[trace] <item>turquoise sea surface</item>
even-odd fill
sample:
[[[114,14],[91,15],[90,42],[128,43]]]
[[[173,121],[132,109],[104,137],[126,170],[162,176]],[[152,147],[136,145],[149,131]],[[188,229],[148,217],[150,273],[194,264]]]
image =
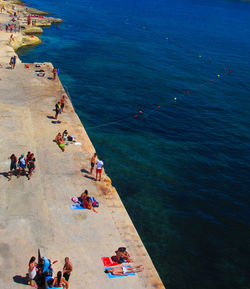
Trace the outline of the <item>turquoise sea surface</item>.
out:
[[[99,155],[104,158],[105,168],[118,191],[166,287],[170,289],[245,289],[250,288],[249,272],[250,240],[249,206],[250,120],[250,57],[250,2],[222,0],[203,1],[123,0],[76,0],[66,1],[32,0],[27,3],[33,7],[52,12],[57,17],[63,18],[64,23],[44,30],[42,44],[36,47],[19,50],[18,54],[23,62],[51,62],[60,69],[60,79],[68,88],[75,108]]]

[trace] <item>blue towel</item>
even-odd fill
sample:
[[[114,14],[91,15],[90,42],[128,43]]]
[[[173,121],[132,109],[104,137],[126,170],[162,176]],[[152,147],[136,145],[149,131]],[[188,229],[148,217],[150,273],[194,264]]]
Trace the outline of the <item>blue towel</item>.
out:
[[[74,210],[76,210],[87,209],[78,204],[73,204],[72,206],[71,204],[71,208]]]
[[[114,275],[111,273],[107,273],[107,274],[109,278],[124,277],[127,275],[131,275],[132,276],[137,274],[134,273],[126,273],[126,275]],[[105,271],[107,269],[112,269],[112,267],[105,267]],[[131,265],[127,265],[129,266],[124,266],[127,267],[131,267]]]

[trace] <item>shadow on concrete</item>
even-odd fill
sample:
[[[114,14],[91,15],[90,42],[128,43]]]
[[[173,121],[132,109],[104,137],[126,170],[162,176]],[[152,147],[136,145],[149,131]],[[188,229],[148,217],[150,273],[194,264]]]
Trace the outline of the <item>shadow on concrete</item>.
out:
[[[85,173],[89,173],[90,172],[85,169],[81,169],[81,172]]]
[[[59,121],[51,121],[51,123],[56,124],[60,124],[62,122],[58,120]]]
[[[1,172],[0,175],[2,175],[8,179],[9,179],[9,172]],[[14,176],[14,173],[13,174]]]
[[[26,274],[26,276],[15,275],[13,278],[13,280],[16,284],[17,283],[25,285],[28,285],[28,274]]]
[[[55,119],[55,117],[53,116],[47,116],[48,119]]]
[[[96,181],[96,179],[95,178],[88,175],[86,175],[83,177]]]

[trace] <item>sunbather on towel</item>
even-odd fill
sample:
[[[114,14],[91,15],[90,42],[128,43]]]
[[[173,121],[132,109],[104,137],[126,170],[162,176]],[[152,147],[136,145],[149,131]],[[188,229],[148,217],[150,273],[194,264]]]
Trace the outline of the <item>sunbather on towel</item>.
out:
[[[129,253],[127,252],[125,247],[119,247],[117,251],[115,251],[116,255],[116,258],[118,263],[129,262],[133,262],[133,261],[130,257]]]
[[[90,210],[92,209],[95,213],[98,213],[98,211],[96,211],[92,205],[92,203],[90,197],[87,197],[83,202],[83,207]]]
[[[86,200],[87,196],[88,198],[88,190],[85,190],[81,195],[82,196],[78,197],[78,200],[80,204],[83,204],[83,201]]]
[[[111,269],[107,269],[103,272],[107,273],[111,273],[113,275],[128,276],[127,272],[128,273],[135,273],[142,272],[144,269],[145,268],[141,265],[137,265],[139,266],[135,266],[127,267],[123,266],[115,267]]]

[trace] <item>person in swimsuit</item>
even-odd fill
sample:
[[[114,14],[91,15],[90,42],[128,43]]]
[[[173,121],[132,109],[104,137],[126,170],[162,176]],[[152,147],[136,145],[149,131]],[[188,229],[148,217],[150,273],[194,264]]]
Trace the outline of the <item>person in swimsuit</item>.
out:
[[[19,169],[18,178],[20,178],[21,171],[24,171],[25,175],[26,175],[25,169],[26,165],[26,160],[25,162],[24,154],[22,154],[19,159],[18,162]]]
[[[91,159],[91,163],[90,174],[92,174],[93,170],[95,165],[96,159],[97,154],[95,153],[94,153]]]
[[[64,277],[66,281],[68,281],[71,273],[73,269],[72,264],[69,260],[69,257],[65,257],[65,263],[63,269],[63,277]]]
[[[60,102],[58,102],[55,106],[55,112],[56,110],[55,118],[57,121],[58,115],[59,114],[61,109]]]
[[[88,195],[88,190],[86,190],[80,195],[82,196],[78,197],[78,200],[81,205],[83,205],[83,201],[87,199]]]
[[[12,154],[8,159],[12,160],[11,161],[10,167],[10,171],[9,182],[12,178],[12,174],[13,172],[12,173],[13,169],[16,175],[17,169],[16,165],[17,161],[17,156],[16,158],[15,154]]]
[[[53,69],[53,80],[56,80],[57,72],[57,68],[55,66]]]
[[[61,99],[61,110],[63,113],[63,111],[65,104],[65,96],[63,95]]]
[[[129,253],[127,252],[125,247],[119,247],[117,251],[115,251],[116,255],[116,258],[118,263],[129,262],[133,262],[133,261],[130,257]]]
[[[97,165],[96,170],[96,182],[99,174],[99,181],[101,181],[101,179],[102,169],[104,165],[103,160],[101,157],[99,161],[98,159],[96,165]]]
[[[90,197],[87,197],[83,202],[82,206],[87,209],[91,210],[91,209],[96,213],[98,213],[98,211],[96,211],[92,205],[92,203]]]
[[[63,278],[65,277],[62,277],[62,272],[60,271],[57,272],[57,277],[55,277],[53,283],[53,287],[57,288],[68,289],[68,285],[69,286],[67,281]]]
[[[29,170],[28,175],[28,179],[29,181],[35,168],[35,162],[36,160],[33,153],[32,153],[29,159],[28,164],[28,168]]]
[[[127,272],[128,273],[135,273],[142,272],[144,269],[142,265],[137,265],[139,266],[135,266],[127,267],[123,266],[115,267],[111,269],[107,269],[103,272],[107,273],[111,273],[113,275],[128,276]]]
[[[36,276],[36,269],[37,263],[35,261],[36,258],[33,256],[32,256],[29,262],[28,274],[29,276],[28,284],[32,287],[38,288],[38,286],[33,282],[35,281],[33,281]]]

